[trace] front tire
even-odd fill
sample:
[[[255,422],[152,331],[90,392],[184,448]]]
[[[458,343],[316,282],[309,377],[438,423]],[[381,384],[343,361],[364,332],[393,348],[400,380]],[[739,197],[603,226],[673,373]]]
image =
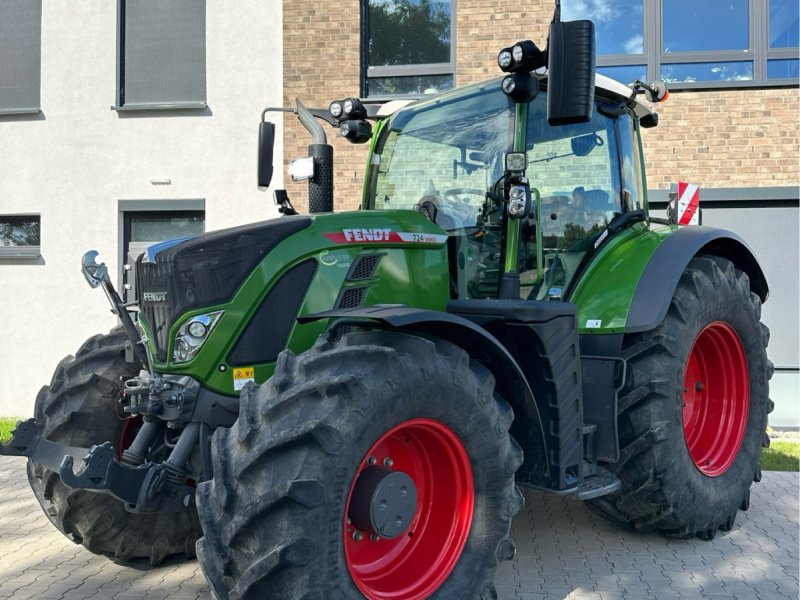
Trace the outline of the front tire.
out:
[[[623,353],[628,365],[628,378],[619,400],[620,461],[608,466],[623,482],[619,492],[589,502],[592,507],[612,519],[629,523],[642,530],[660,530],[679,537],[694,536],[711,540],[718,530],[731,530],[738,510],[748,509],[751,483],[761,479],[759,462],[762,446],[769,445],[766,433],[767,415],[774,407],[768,396],[768,383],[773,368],[765,353],[770,331],[760,322],[761,302],[750,290],[748,277],[725,258],[701,255],[692,260],[681,278],[663,323],[653,331],[626,336]]]
[[[201,534],[195,508],[177,513],[134,514],[126,511],[123,502],[108,494],[67,487],[61,480],[59,474],[29,460],[27,464],[28,479],[34,494],[51,522],[66,536],[90,551],[123,562],[144,559],[156,566],[167,557],[177,555],[193,559],[195,543]],[[125,361],[126,336],[122,330],[114,330],[108,335],[97,335],[86,341],[74,357],[68,355],[57,367],[50,385],[41,389],[35,402],[35,416],[42,425],[44,439],[72,446],[87,447],[109,441],[117,445],[125,440],[131,441],[135,419],[124,417],[119,408],[119,397],[124,380],[138,375],[138,369]]]
[[[513,480],[523,454],[507,432],[514,416],[509,406],[495,395],[493,377],[462,350],[448,342],[399,333],[357,331],[332,344],[321,338],[311,350],[295,358],[290,352],[281,353],[274,377],[262,386],[247,387],[241,397],[239,421],[230,429],[218,429],[212,442],[215,478],[198,486],[198,508],[205,537],[198,542],[198,558],[217,599],[289,598],[293,599],[496,598],[492,581],[498,560],[512,558],[514,549],[509,533],[511,519],[524,502]],[[378,496],[363,491],[374,474],[401,491],[387,496],[390,509],[397,509],[397,529],[378,536],[370,527],[369,507],[382,511]],[[403,504],[403,486],[416,493],[418,501],[409,508]]]

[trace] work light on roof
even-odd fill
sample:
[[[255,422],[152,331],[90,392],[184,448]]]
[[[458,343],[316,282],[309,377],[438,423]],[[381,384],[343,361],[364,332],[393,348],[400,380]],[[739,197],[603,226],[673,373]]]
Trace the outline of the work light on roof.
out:
[[[370,140],[372,133],[372,129],[371,125],[368,121],[361,119],[356,119],[352,120],[347,120],[342,122],[339,129],[340,136],[345,138],[352,143],[365,143]]]
[[[529,73],[511,73],[504,78],[501,83],[501,88],[505,95],[511,100],[516,103],[526,103],[531,101],[538,95],[539,89],[539,80]]]
[[[339,101],[335,101],[330,103],[329,110],[330,114],[336,119],[341,118],[343,111],[342,103]]]
[[[365,119],[367,116],[367,112],[366,108],[360,100],[355,98],[347,98],[342,102],[343,114],[346,119]]]
[[[503,72],[530,72],[540,68],[546,66],[546,62],[545,54],[530,40],[522,40],[512,47],[502,49],[498,55],[498,65]]]

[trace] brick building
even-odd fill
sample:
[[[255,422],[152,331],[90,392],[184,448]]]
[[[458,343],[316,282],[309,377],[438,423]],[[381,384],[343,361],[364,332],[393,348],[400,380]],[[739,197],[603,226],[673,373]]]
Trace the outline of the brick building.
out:
[[[798,211],[800,94],[798,90],[798,8],[792,0],[748,0],[693,2],[678,0],[562,0],[562,18],[592,18],[596,25],[599,71],[615,78],[667,79],[672,95],[659,109],[661,126],[643,132],[650,206],[663,208],[669,183],[679,180],[700,184],[705,223],[735,230],[754,248],[771,285],[771,299],[764,307],[764,319],[773,331],[769,354],[777,369],[771,386],[778,405],[772,424],[798,426],[800,386],[798,336]],[[331,100],[350,96],[385,97],[369,91],[376,79],[445,80],[445,87],[460,86],[497,76],[496,51],[526,37],[544,47],[555,4],[549,0],[515,3],[492,0],[454,0],[429,4],[430,10],[444,11],[450,20],[450,53],[441,64],[389,65],[371,64],[371,53],[381,42],[369,15],[379,7],[403,4],[389,0],[343,0],[332,5],[302,0],[284,4],[284,101],[288,106],[298,97],[309,106],[326,107]],[[336,154],[335,185],[336,211],[359,207],[365,149],[330,135]],[[285,120],[285,161],[305,155],[308,136],[294,119]],[[290,193],[299,200],[306,194],[303,185],[287,183]]]
[[[36,392],[62,356],[75,351],[80,340],[115,324],[103,296],[88,290],[77,269],[82,253],[95,247],[121,286],[126,282],[123,264],[145,244],[166,237],[236,225],[277,215],[269,197],[255,190],[255,125],[261,108],[302,100],[307,106],[326,107],[331,100],[354,96],[374,98],[411,97],[498,76],[496,51],[526,37],[544,46],[553,11],[553,0],[513,3],[490,0],[344,0],[335,3],[198,0],[95,0],[75,6],[62,0],[0,0],[0,137],[3,141],[0,183],[0,315],[7,352],[0,384],[0,415],[29,415]],[[766,271],[772,292],[763,314],[773,333],[770,354],[778,369],[773,385],[778,421],[797,425],[798,369],[798,184],[800,180],[797,3],[793,0],[562,0],[564,19],[591,17],[596,22],[600,70],[618,79],[667,77],[673,94],[660,109],[661,126],[644,132],[650,204],[663,206],[668,182],[680,179],[701,184],[706,223],[734,229],[751,244]],[[366,147],[350,145],[327,130],[336,150],[336,210],[358,208]],[[287,160],[305,155],[309,137],[294,118],[286,118],[276,151]],[[388,35],[381,19],[396,19],[399,9],[433,15]],[[297,207],[304,207],[305,185],[286,184]],[[28,232],[29,239],[4,241],[7,232]],[[389,55],[400,47],[411,59]],[[279,168],[274,186],[284,180]]]

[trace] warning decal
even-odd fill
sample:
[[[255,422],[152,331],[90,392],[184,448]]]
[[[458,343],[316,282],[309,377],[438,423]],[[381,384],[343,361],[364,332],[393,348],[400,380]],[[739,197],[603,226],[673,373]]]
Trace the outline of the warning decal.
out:
[[[246,383],[254,381],[254,367],[238,367],[232,369],[233,383],[233,387],[235,391],[241,391]]]
[[[681,225],[695,225],[699,224],[699,186],[684,182],[678,182],[678,223]]]

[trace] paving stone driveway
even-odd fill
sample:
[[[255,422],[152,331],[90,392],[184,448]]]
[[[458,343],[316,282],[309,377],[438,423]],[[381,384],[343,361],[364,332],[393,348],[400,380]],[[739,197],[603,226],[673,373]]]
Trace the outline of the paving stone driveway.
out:
[[[766,472],[761,483],[754,486],[750,511],[739,514],[734,530],[707,543],[700,540],[668,540],[657,534],[640,534],[618,526],[590,513],[579,501],[526,491],[526,508],[512,523],[518,556],[501,567],[496,581],[501,600],[623,599],[636,600],[686,598],[768,600],[798,598],[798,485],[798,474]],[[120,566],[94,555],[64,538],[46,519],[30,491],[24,473],[24,458],[0,459],[0,599],[27,600],[164,600],[210,599],[208,590],[197,562],[172,565],[149,571]]]

